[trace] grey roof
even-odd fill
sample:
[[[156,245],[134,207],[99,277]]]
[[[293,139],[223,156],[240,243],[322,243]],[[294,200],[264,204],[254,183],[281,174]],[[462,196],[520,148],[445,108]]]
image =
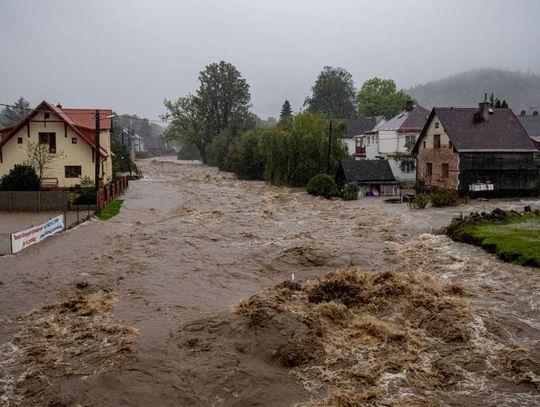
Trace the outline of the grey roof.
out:
[[[342,160],[340,164],[347,182],[369,183],[380,182],[396,182],[389,163],[388,160]]]
[[[376,131],[389,131],[420,132],[424,126],[426,122],[430,112],[421,106],[417,105],[410,111],[405,110],[400,113],[389,120],[377,126]]]
[[[362,118],[349,119],[345,119],[346,127],[347,130],[343,138],[350,138],[364,134],[368,131],[372,130],[377,123],[377,117],[360,117]]]
[[[432,120],[434,114],[438,117],[446,133],[449,137],[457,151],[469,150],[484,151],[507,151],[512,150],[525,151],[536,150],[534,145],[527,133],[510,108],[495,108],[489,115],[489,121],[476,121],[474,117],[479,108],[434,108],[430,116],[428,123]],[[427,124],[422,133],[422,137],[428,126]]]
[[[536,140],[540,141],[540,116],[529,115],[527,116],[518,116],[518,119],[530,137]]]

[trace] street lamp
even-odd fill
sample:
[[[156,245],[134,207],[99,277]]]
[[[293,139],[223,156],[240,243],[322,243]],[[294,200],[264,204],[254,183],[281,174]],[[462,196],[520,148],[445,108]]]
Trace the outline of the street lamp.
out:
[[[96,128],[95,141],[95,187],[96,209],[99,204],[99,195],[98,197],[99,189],[99,184],[100,160],[100,112],[98,108],[95,111]],[[115,114],[104,117],[107,119],[111,119],[116,116]]]

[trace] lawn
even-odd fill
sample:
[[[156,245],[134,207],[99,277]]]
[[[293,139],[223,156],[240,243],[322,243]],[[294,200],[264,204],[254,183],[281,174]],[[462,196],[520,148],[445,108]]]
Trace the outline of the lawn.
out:
[[[478,224],[459,224],[453,227],[450,236],[455,240],[477,245],[494,254],[502,260],[518,264],[530,266],[540,267],[540,214],[537,213],[512,216],[503,222],[497,223],[493,221],[485,221]]]
[[[118,199],[114,200],[108,205],[101,210],[95,215],[101,220],[107,220],[117,215],[119,212],[124,200]]]

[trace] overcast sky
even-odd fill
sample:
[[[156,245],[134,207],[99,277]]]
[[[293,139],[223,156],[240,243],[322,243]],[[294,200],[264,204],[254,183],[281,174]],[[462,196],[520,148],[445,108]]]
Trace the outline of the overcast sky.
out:
[[[325,0],[178,0],[174,1],[94,0],[89,1],[63,0],[0,0],[0,103],[9,103],[24,95],[34,105],[44,99],[69,107],[110,108],[120,113],[131,113],[155,119],[164,111],[162,99],[183,96],[196,90],[198,73],[209,63],[224,60],[235,65],[250,84],[254,112],[262,117],[277,116],[284,100],[289,99],[295,112],[300,109],[323,65],[340,66],[352,73],[357,87],[365,80],[375,76],[394,79],[401,89],[474,68],[492,67],[540,73],[540,0],[407,0],[397,1]]]

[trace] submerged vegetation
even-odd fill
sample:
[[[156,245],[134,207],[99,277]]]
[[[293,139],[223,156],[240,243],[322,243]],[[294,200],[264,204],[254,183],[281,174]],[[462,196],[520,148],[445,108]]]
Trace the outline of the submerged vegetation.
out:
[[[466,217],[454,218],[446,233],[454,240],[479,246],[505,261],[528,266],[540,267],[540,211],[524,213],[508,212],[497,209],[489,214],[484,214],[473,213]]]

